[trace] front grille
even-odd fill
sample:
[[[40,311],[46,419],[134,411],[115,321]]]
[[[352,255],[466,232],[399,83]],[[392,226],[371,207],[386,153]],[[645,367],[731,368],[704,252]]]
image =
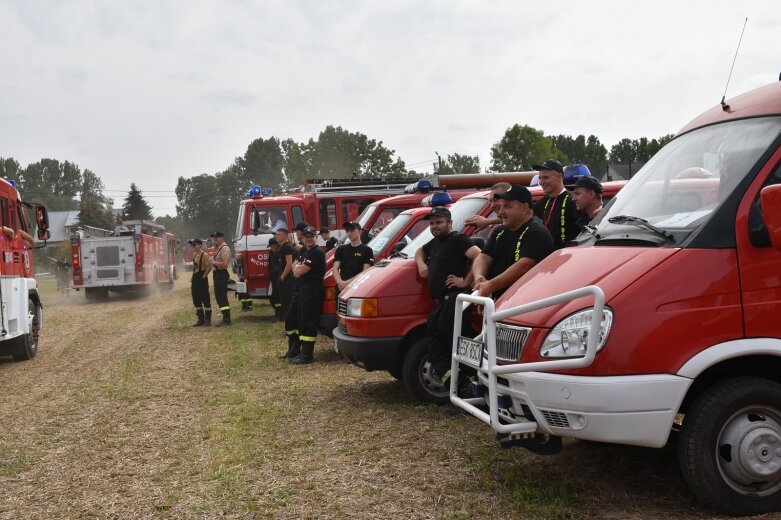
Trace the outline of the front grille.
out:
[[[116,269],[104,269],[100,270],[97,270],[97,279],[115,278],[119,278],[119,271]]]
[[[339,332],[345,335],[347,335],[347,329],[346,325],[342,323],[338,323],[338,328]]]
[[[337,303],[337,314],[339,315],[346,316],[347,314],[347,301],[340,298]]]
[[[505,361],[515,362],[519,360],[526,340],[527,339],[531,329],[526,327],[519,327],[497,324],[496,327],[496,351],[497,359]]]
[[[562,428],[570,428],[567,416],[564,413],[550,410],[539,410],[550,427]]]

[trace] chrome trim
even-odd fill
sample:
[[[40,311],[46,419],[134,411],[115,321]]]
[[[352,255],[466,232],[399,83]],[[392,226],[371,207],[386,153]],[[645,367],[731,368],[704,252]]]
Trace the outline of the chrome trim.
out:
[[[500,323],[496,325],[496,358],[503,361],[516,362],[520,359],[525,343],[529,336],[532,328],[526,327],[511,326]]]

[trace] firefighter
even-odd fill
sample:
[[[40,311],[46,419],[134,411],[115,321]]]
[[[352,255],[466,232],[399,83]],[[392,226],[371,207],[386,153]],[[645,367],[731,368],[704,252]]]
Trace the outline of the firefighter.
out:
[[[325,241],[325,251],[327,252],[337,247],[339,243],[337,238],[331,236],[331,231],[326,227],[322,227],[320,230],[320,234],[321,238]]]
[[[333,271],[333,275],[339,291],[343,290],[350,282],[356,276],[373,265],[373,250],[368,246],[362,243],[360,237],[361,227],[358,222],[352,221],[344,224],[344,228],[347,234],[347,242],[337,248],[334,256]]]
[[[534,165],[533,169],[539,171],[539,184],[546,195],[533,206],[534,214],[541,219],[552,236],[555,249],[563,248],[565,243],[575,238],[580,232],[577,222],[578,214],[570,192],[565,188],[563,178],[563,168],[560,162],[549,158],[541,165]]]
[[[231,253],[229,246],[224,241],[224,233],[217,231],[213,235],[216,250],[212,261],[215,299],[222,315],[222,320],[216,327],[231,325],[230,306],[227,295],[228,290],[227,285],[229,280],[228,267],[230,263]]]
[[[278,241],[275,237],[271,237],[268,243],[270,251],[268,263],[269,267],[269,273],[271,280],[271,294],[269,299],[274,311],[274,323],[285,318],[281,313],[282,307],[282,301],[280,291],[280,287],[281,283],[280,276],[283,269],[283,262],[280,245]]]
[[[286,228],[280,228],[276,233],[276,239],[280,247],[279,253],[280,257],[281,270],[278,276],[279,282],[278,282],[280,301],[280,317],[283,321],[287,313],[287,309],[289,308],[294,286],[293,281],[293,258],[295,253],[290,243],[289,230]]]
[[[318,230],[310,226],[302,230],[303,250],[300,259],[294,263],[293,276],[299,281],[285,319],[285,327],[288,338],[288,351],[284,357],[290,358],[292,364],[300,365],[312,363],[314,347],[320,316],[323,294],[323,278],[325,274],[325,254],[317,244],[317,238]]]
[[[211,312],[209,289],[208,276],[211,269],[211,262],[208,255],[202,250],[202,239],[196,238],[189,241],[194,253],[193,258],[193,272],[191,278],[191,291],[193,303],[196,309],[197,321],[192,327],[211,326]]]

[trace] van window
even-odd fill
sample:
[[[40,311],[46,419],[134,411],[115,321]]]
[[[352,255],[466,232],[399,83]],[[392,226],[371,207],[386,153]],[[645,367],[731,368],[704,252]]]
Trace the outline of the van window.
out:
[[[762,210],[760,194],[758,194],[751,207],[748,220],[750,241],[753,246],[758,247],[771,247],[770,237],[762,215]],[[781,183],[781,164],[775,170],[768,178],[763,187]]]
[[[326,226],[332,229],[337,228],[337,222],[336,199],[321,199],[319,202],[319,214],[320,226]]]
[[[297,224],[305,221],[303,211],[301,206],[294,206],[291,208],[293,219],[293,228]]]

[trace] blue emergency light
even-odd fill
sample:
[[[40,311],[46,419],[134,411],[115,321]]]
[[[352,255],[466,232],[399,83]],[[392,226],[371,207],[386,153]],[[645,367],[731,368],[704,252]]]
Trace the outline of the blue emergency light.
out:
[[[16,189],[17,188],[16,181],[13,179],[5,179],[12,187]]]
[[[588,167],[584,164],[570,164],[564,168],[563,174],[563,178],[564,184],[571,184],[575,182],[579,177],[591,175]]]
[[[263,190],[261,186],[259,185],[253,185],[248,192],[248,198],[261,198],[263,195]]]
[[[421,206],[426,207],[444,206],[452,203],[452,198],[448,192],[438,192],[432,194],[427,197],[421,202]]]
[[[263,196],[271,196],[273,192],[272,188],[264,188],[261,190]]]

